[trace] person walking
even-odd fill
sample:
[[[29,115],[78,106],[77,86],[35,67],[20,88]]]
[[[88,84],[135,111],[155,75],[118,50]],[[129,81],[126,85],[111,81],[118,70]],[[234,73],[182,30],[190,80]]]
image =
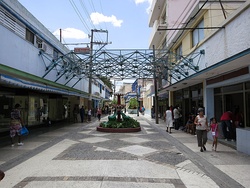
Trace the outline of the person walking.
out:
[[[82,124],[84,122],[85,110],[83,105],[80,110],[80,115]]]
[[[99,122],[101,118],[102,111],[99,107],[97,110],[97,115]]]
[[[77,114],[78,116],[78,110],[76,106],[75,106],[73,110],[73,113],[74,123],[77,123],[78,121]]]
[[[168,106],[166,111],[165,114],[166,125],[167,127],[166,131],[167,133],[169,128],[169,132],[171,135],[171,129],[173,126],[173,117],[172,119],[173,115],[172,117],[172,111],[171,111],[169,106]]]
[[[228,110],[229,111],[224,112],[221,117],[220,120],[221,120],[221,124],[224,137],[225,140],[228,141],[231,139],[232,139],[233,130],[232,128],[232,124],[233,114],[232,112]]]
[[[91,122],[91,118],[92,112],[91,114],[91,109],[89,109],[88,112],[88,121]]]
[[[198,140],[198,147],[200,147],[200,150],[201,152],[206,151],[206,147],[205,147],[207,140],[207,138],[208,124],[206,116],[204,114],[204,110],[203,108],[199,108],[198,110],[198,114],[195,119],[194,122],[194,123],[196,126],[197,142]]]
[[[215,117],[213,117],[212,119],[211,117],[211,122],[210,129],[212,133],[213,140],[212,149],[213,150],[217,151],[217,145],[219,132],[218,125],[217,121]]]
[[[11,144],[12,148],[14,145],[14,139],[17,134],[18,138],[18,146],[22,146],[23,144],[21,140],[21,132],[22,126],[23,124],[24,126],[23,121],[21,117],[21,109],[20,111],[21,105],[17,103],[14,107],[14,108],[11,112],[10,130]]]

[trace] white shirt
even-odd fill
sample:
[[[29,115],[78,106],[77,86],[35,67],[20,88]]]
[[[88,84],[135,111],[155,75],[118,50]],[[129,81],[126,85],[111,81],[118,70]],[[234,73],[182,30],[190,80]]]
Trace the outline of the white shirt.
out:
[[[205,115],[202,117],[199,116],[201,115],[197,115],[197,120],[198,118],[197,122],[201,124],[201,127],[200,125],[196,125],[196,129],[199,130],[206,130],[207,129],[206,122],[207,120]]]
[[[174,114],[174,119],[176,119],[180,118],[180,114],[178,109],[176,107],[173,112]]]

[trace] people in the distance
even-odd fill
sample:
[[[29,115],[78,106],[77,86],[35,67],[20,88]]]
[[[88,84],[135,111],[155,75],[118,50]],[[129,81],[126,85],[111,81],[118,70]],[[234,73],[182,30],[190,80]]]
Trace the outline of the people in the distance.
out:
[[[173,111],[174,119],[175,129],[178,130],[179,130],[180,124],[180,119],[181,115],[179,110],[179,106],[176,106]]]
[[[213,140],[212,149],[213,150],[217,151],[217,146],[219,131],[218,125],[217,121],[215,117],[211,118],[210,121],[211,125],[210,123],[210,129],[212,133]]]
[[[11,144],[12,148],[14,145],[15,137],[17,134],[18,138],[18,144],[16,145],[21,146],[23,145],[21,138],[21,131],[23,123],[23,121],[21,117],[21,109],[20,111],[21,105],[17,103],[14,107],[14,108],[11,112],[10,130]]]
[[[97,110],[97,115],[99,122],[101,118],[102,111],[99,107]]]
[[[194,122],[194,123],[196,126],[197,142],[198,140],[198,147],[200,147],[200,150],[201,152],[206,151],[206,147],[205,147],[207,140],[207,138],[208,124],[206,116],[204,114],[204,110],[203,108],[199,108],[198,110],[198,114],[195,119]]]
[[[91,122],[91,117],[92,113],[90,108],[88,111],[88,121]]]
[[[77,123],[78,121],[77,114],[78,116],[78,109],[76,105],[73,110],[73,113],[74,123]]]
[[[171,133],[171,129],[173,126],[173,117],[172,119],[173,115],[172,117],[172,111],[171,111],[169,106],[168,106],[166,111],[165,114],[166,112],[165,116],[166,120],[166,124],[167,128],[166,131],[167,133],[169,129],[169,133]]]
[[[82,124],[84,122],[85,110],[83,105],[80,110],[80,115]]]

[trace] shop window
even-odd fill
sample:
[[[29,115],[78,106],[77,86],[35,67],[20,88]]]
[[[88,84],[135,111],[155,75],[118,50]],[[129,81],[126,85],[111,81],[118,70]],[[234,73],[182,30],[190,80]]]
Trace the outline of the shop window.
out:
[[[247,92],[246,95],[246,114],[249,114],[250,112],[250,92]],[[246,122],[244,123],[243,121],[243,126],[250,127],[250,116],[248,115],[246,115]],[[248,84],[250,84],[249,82]]]
[[[196,27],[193,31],[192,36],[193,41],[192,42],[193,46],[197,45],[198,43],[204,39],[204,20],[202,20]]]
[[[250,82],[246,82],[248,83],[245,83],[245,87],[247,91],[248,90],[250,89]]]
[[[221,116],[223,112],[223,97],[220,95],[216,96],[214,98],[214,113],[217,120],[219,121]]]
[[[215,88],[214,90],[214,94],[218,94],[222,93],[222,88],[221,87],[219,88]]]
[[[237,85],[232,85],[224,87],[223,86],[223,91],[224,93],[229,92],[238,91],[242,91],[243,89],[243,84],[235,84]]]
[[[32,43],[33,45],[34,43],[34,33],[33,33],[28,29],[26,27],[26,40]]]
[[[189,95],[189,89],[188,89],[184,90],[184,92],[183,97],[187,99],[187,98],[191,97]]]

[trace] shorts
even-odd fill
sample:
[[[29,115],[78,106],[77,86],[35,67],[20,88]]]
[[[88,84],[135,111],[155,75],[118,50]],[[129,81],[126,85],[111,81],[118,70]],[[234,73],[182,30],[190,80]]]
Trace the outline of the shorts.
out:
[[[20,133],[22,128],[21,124],[16,124],[18,125],[14,125],[10,126],[10,137],[12,138],[16,136],[14,135],[16,135],[20,136],[21,134]]]

